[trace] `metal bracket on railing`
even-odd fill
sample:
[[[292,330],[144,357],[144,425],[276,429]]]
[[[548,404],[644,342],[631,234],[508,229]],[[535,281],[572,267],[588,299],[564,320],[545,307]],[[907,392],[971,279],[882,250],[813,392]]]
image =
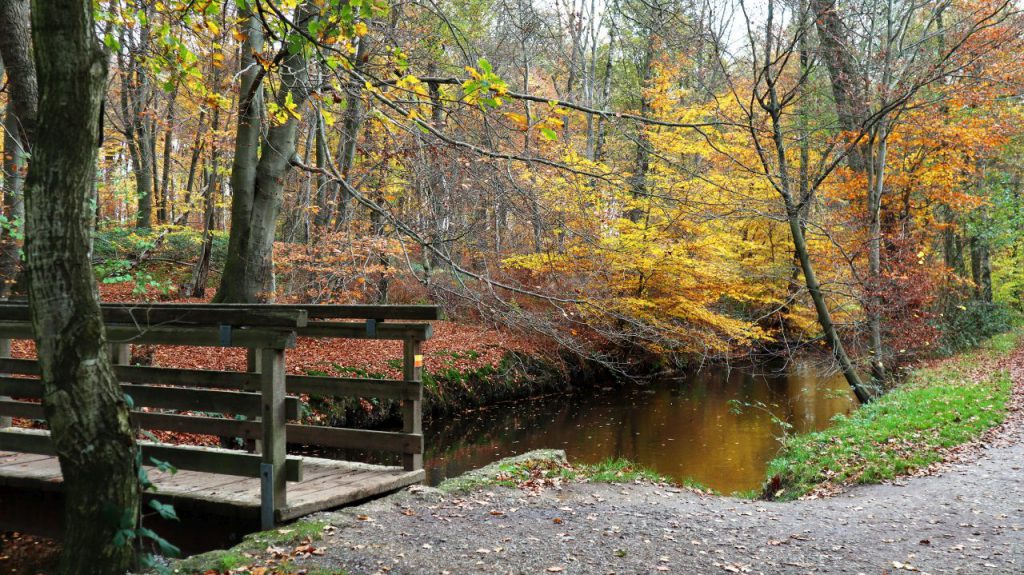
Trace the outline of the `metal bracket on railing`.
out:
[[[274,468],[273,464],[267,463],[261,463],[260,468],[261,490],[261,530],[267,530],[272,529],[275,523],[274,496]]]
[[[232,325],[225,325],[221,324],[219,328],[220,345],[224,347],[229,347],[232,343]]]
[[[374,319],[366,319],[366,335],[369,337],[376,337],[377,329],[377,324],[378,320]]]

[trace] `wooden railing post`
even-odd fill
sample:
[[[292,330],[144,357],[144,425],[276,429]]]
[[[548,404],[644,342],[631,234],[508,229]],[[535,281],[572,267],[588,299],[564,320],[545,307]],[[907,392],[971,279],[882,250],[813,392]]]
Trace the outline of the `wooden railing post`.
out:
[[[11,350],[11,339],[0,339],[0,357],[9,359]],[[0,417],[0,429],[11,427],[13,423],[12,418],[8,417]],[[11,399],[8,397],[0,396],[0,400]]]
[[[252,373],[260,373],[261,369],[261,357],[259,348],[246,348],[246,371]],[[262,448],[262,442],[258,439],[244,439],[244,449],[250,453],[260,453]]]
[[[403,373],[405,381],[419,384],[419,391],[418,398],[413,400],[404,400],[401,405],[403,422],[403,432],[422,435],[422,409],[421,405],[422,393],[422,370],[423,360],[421,348],[422,341],[415,339],[405,339],[403,345]],[[403,454],[403,466],[406,471],[413,471],[423,469],[423,445],[421,440],[419,453]]]
[[[286,506],[286,477],[285,472],[286,450],[286,426],[284,349],[261,349],[260,354],[260,375],[262,398],[262,481],[261,485],[262,519],[263,529],[273,528],[278,512]]]
[[[111,362],[115,365],[130,365],[131,361],[131,345],[122,343],[109,343]]]

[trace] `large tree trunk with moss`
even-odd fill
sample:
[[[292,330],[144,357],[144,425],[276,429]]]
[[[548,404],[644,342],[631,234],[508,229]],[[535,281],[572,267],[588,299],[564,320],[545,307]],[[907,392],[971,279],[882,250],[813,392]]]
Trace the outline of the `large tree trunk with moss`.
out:
[[[231,225],[227,260],[214,302],[249,303],[270,301],[274,298],[273,249],[277,218],[280,212],[285,181],[296,149],[297,119],[290,114],[282,124],[274,120],[262,135],[261,116],[263,90],[254,55],[263,49],[263,33],[258,17],[251,14],[242,14],[247,17],[246,38],[242,47],[240,101],[235,153],[231,174],[232,196]],[[297,109],[301,109],[309,96],[308,70],[304,53],[300,50],[285,57],[280,67],[281,87],[277,94],[277,105],[284,109],[289,98]],[[307,1],[299,9],[294,23],[303,30],[316,9]]]
[[[38,97],[36,74],[31,52],[29,0],[3,0],[0,4],[0,56],[6,66],[8,79],[8,105],[3,122],[3,156],[2,167],[4,176],[3,197],[3,214],[4,220],[0,226],[0,297],[6,297],[15,281],[20,267],[18,228],[24,216],[24,183],[32,133],[36,122],[36,109]]]
[[[94,35],[91,0],[34,0],[32,8],[33,39],[40,89],[39,118],[26,187],[26,248],[29,297],[43,384],[43,405],[64,480],[65,526],[60,574],[122,574],[132,565],[133,548],[115,544],[115,532],[124,527],[133,528],[138,511],[138,486],[136,448],[126,403],[111,367],[93,273],[90,266],[93,181],[95,177],[100,108],[106,82],[107,56]]]

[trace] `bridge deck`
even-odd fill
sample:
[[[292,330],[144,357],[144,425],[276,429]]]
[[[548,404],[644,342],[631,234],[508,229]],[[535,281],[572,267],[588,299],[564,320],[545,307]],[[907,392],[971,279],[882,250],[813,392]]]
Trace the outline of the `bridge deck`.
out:
[[[303,481],[288,483],[286,506],[278,510],[277,521],[284,521],[396,490],[423,480],[424,470],[406,471],[400,467],[388,467],[307,457],[303,457]],[[260,514],[260,479],[182,470],[173,475],[148,468],[150,480],[159,488],[152,496],[180,508],[189,508],[219,515],[257,519]],[[60,491],[62,482],[58,459],[52,456],[23,453],[0,452],[0,486],[43,491]]]

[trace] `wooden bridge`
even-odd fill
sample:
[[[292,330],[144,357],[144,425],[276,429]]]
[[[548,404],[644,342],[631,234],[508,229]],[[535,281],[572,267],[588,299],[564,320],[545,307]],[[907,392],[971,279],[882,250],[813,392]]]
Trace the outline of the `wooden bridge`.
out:
[[[431,336],[430,323],[410,323],[438,319],[438,308],[431,306],[152,304],[105,304],[101,306],[116,373],[132,407],[133,424],[141,430],[161,430],[244,439],[250,447],[249,451],[172,445],[140,440],[143,459],[161,502],[211,513],[259,519],[263,527],[407,486],[423,480],[421,344]],[[0,436],[0,487],[40,491],[60,491],[62,478],[47,430],[11,428],[11,417],[43,420],[38,362],[10,357],[10,339],[33,339],[28,305],[0,302]],[[403,344],[401,381],[286,374],[286,350],[295,347],[297,337],[401,340]],[[299,394],[375,398],[400,401],[404,429],[400,432],[372,431],[301,424]],[[247,372],[180,369],[130,365],[131,344],[234,347],[247,349]],[[287,443],[402,454],[401,468],[286,455]],[[155,461],[166,461],[179,470],[172,474],[148,466]]]

